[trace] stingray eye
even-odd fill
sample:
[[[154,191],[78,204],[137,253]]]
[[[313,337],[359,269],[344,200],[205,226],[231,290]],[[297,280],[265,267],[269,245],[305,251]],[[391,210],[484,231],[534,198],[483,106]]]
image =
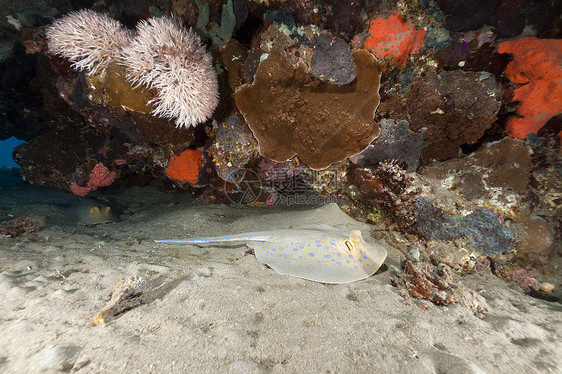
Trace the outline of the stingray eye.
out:
[[[358,237],[352,237],[351,240],[353,244],[359,244],[360,241]]]
[[[354,245],[352,241],[351,240],[347,240],[346,239],[345,244],[347,247],[349,251],[353,251],[354,249]]]

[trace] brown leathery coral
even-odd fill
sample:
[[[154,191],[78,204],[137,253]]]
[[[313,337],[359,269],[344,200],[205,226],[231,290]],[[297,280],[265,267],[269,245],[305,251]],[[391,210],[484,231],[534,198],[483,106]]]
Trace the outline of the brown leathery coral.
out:
[[[379,91],[381,71],[375,57],[367,51],[363,50],[353,52],[354,61],[357,67],[357,80],[347,85],[339,86],[317,81],[309,81],[306,65],[300,61],[295,68],[283,50],[277,48],[259,66],[253,83],[241,86],[235,94],[236,103],[258,142],[260,154],[270,159],[281,162],[297,155],[303,163],[314,169],[323,169],[336,162],[341,161],[364,150],[380,133],[379,126],[373,121],[374,113],[380,101]]]

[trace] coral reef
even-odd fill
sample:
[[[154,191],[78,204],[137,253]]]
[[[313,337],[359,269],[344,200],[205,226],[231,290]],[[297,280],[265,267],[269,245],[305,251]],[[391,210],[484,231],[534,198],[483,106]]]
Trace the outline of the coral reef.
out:
[[[395,95],[382,102],[378,110],[378,115],[384,118],[389,117],[396,120],[405,120],[409,122],[411,131],[419,132],[423,127],[427,128],[427,138],[428,146],[422,150],[421,164],[425,165],[435,160],[446,160],[458,156],[460,145],[476,143],[484,134],[485,130],[491,126],[496,119],[501,104],[498,100],[499,90],[494,77],[486,72],[467,72],[457,70],[453,71],[442,71],[435,75],[431,74],[419,78],[412,84],[404,97]]]
[[[27,217],[23,218],[19,217],[10,220],[4,221],[0,221],[0,235],[12,237],[17,237],[22,235],[31,233],[39,231],[43,229],[45,225],[45,219],[41,217]]]
[[[129,277],[129,279],[122,278],[116,281],[113,287],[111,298],[104,308],[93,318],[92,323],[95,325],[103,325],[108,322],[114,317],[126,311],[143,304],[146,302],[143,293],[143,287],[146,281],[138,275]]]
[[[136,84],[140,84],[157,91],[158,95],[148,102],[153,105],[153,114],[165,118],[174,119],[178,127],[189,127],[205,121],[211,116],[218,103],[218,84],[211,57],[205,50],[198,35],[192,31],[183,28],[179,20],[167,17],[149,19],[138,24],[136,36],[122,51],[120,63],[127,67],[127,78]]]
[[[530,174],[531,153],[530,148],[525,146],[523,142],[517,139],[505,138],[499,141],[487,144],[472,154],[463,158],[450,160],[436,165],[431,165],[420,170],[420,174],[439,183],[447,189],[452,190],[475,202],[492,208],[507,216],[512,216],[516,208],[522,201],[521,197],[527,190]]]
[[[381,17],[371,21],[369,31],[371,36],[365,42],[364,48],[372,50],[377,57],[381,59],[391,55],[394,58],[395,64],[405,66],[406,61],[411,54],[415,54],[423,42],[425,34],[424,30],[416,30],[415,25],[407,21],[401,16],[399,12],[395,12],[385,19]]]
[[[236,170],[244,167],[254,158],[257,151],[257,143],[252,136],[250,130],[237,116],[233,115],[228,117],[217,126],[215,140],[213,144],[209,149],[209,153],[212,155],[216,170],[220,178],[231,183],[231,174]]]
[[[202,166],[201,153],[198,149],[187,149],[178,156],[173,156],[170,160],[166,172],[169,177],[177,181],[185,181],[193,185],[196,184],[199,177],[199,173]]]
[[[514,90],[513,101],[518,101],[517,113],[520,117],[510,118],[507,124],[507,129],[510,136],[524,139],[530,132],[537,133],[552,116],[562,114],[562,58],[562,39],[540,39],[533,37],[528,37],[503,42],[498,45],[498,53],[508,53],[514,56],[513,61],[508,64],[504,74],[513,82],[525,85]]]
[[[93,104],[107,107],[118,112],[124,110],[133,111],[146,114],[151,113],[152,107],[149,102],[154,95],[145,87],[141,85],[133,87],[129,81],[125,78],[126,74],[126,68],[114,62],[110,62],[107,66],[103,75],[92,75],[86,77],[86,82],[89,88],[89,101]]]
[[[384,119],[379,122],[381,133],[378,139],[365,150],[357,155],[350,157],[352,162],[361,167],[371,166],[388,159],[406,163],[408,171],[412,171],[417,170],[422,149],[428,145],[425,140],[427,128],[423,128],[417,133],[410,132],[408,121],[400,121],[396,122],[390,119]]]
[[[512,232],[505,228],[491,210],[484,208],[478,209],[464,216],[451,216],[443,210],[434,206],[432,201],[423,197],[416,198],[417,208],[415,213],[416,221],[416,228],[419,234],[429,239],[448,240],[464,237],[470,238],[472,248],[486,256],[503,253],[512,249],[514,245],[514,236]]]
[[[326,34],[322,34],[317,39],[317,45],[311,63],[311,71],[314,76],[323,81],[333,83],[340,85],[345,85],[350,83],[356,78],[357,73],[353,58],[350,52],[349,46],[341,39],[332,40],[330,36]]]
[[[213,48],[222,46],[231,39],[233,33],[236,26],[237,21],[232,0],[228,0],[222,7],[221,20],[220,25],[214,24],[212,29],[207,29],[207,25],[209,24],[210,14],[210,8],[208,3],[200,1],[196,2],[199,12],[197,22],[196,31],[201,35],[211,40],[211,45]]]
[[[345,192],[348,197],[354,204],[355,216],[364,217],[370,222],[378,224],[384,222],[388,225],[393,224],[406,230],[410,228],[415,222],[413,214],[415,210],[415,199],[421,192],[415,181],[414,175],[406,172],[405,167],[396,161],[386,160],[371,168],[352,168],[349,173],[349,180]]]
[[[80,71],[86,71],[88,75],[101,74],[109,63],[119,58],[121,51],[130,41],[131,33],[117,21],[104,14],[86,9],[71,13],[53,22],[46,30],[49,52],[54,55],[59,55],[71,61],[74,68]]]
[[[483,313],[488,312],[490,308],[484,298],[474,291],[466,288],[460,284],[453,282],[453,275],[451,270],[447,265],[441,264],[435,266],[428,262],[424,261],[412,261],[407,259],[403,262],[403,271],[398,271],[396,275],[390,278],[391,284],[400,289],[402,296],[423,300],[428,300],[437,305],[448,305],[454,303],[458,303],[471,310],[476,313]]]
[[[353,55],[357,69],[357,79],[355,84],[343,86],[337,86],[321,83],[312,85],[307,83],[306,68],[303,63],[299,63],[295,69],[282,49],[274,50],[260,65],[252,84],[242,86],[235,94],[236,103],[258,142],[260,155],[276,161],[282,162],[296,155],[306,164],[313,169],[321,169],[358,153],[367,147],[369,143],[379,135],[380,130],[373,120],[373,116],[379,101],[378,88],[381,73],[374,57],[368,51],[356,51]]]
[[[69,188],[71,192],[77,196],[85,196],[90,192],[102,187],[111,185],[117,177],[117,173],[114,171],[110,171],[106,166],[101,163],[97,163],[94,167],[90,173],[86,186],[82,186],[74,181],[72,181]]]

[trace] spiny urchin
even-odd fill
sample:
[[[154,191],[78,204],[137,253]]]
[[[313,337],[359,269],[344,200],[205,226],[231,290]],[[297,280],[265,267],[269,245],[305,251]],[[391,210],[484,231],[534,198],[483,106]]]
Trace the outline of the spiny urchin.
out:
[[[118,59],[122,48],[130,42],[131,36],[130,32],[117,21],[104,14],[88,10],[81,10],[69,14],[55,21],[47,28],[46,33],[48,44],[48,49],[51,54],[62,56],[71,61],[74,68],[80,71],[86,70],[88,75],[103,73],[110,62]]]
[[[177,127],[191,127],[210,118],[218,103],[218,84],[216,74],[213,67],[212,58],[202,45],[200,37],[191,30],[185,29],[177,19],[166,17],[161,17],[141,21],[137,26],[137,32],[135,37],[129,45],[122,50],[121,63],[126,66],[128,79],[133,83],[142,84],[157,91],[157,96],[149,102],[154,106],[153,114],[164,118],[175,119]]]

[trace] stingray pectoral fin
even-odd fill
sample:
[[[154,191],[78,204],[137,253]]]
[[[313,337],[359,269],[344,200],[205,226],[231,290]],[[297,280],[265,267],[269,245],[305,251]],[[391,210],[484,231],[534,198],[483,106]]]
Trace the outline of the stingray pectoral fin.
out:
[[[329,246],[317,246],[281,247],[276,243],[252,243],[255,256],[259,262],[267,265],[280,274],[292,276],[322,283],[333,284],[349,283],[367,278],[375,273],[380,267],[386,258],[387,254],[386,249],[379,245],[370,243],[368,247],[362,247],[353,252],[347,250],[333,249]]]

